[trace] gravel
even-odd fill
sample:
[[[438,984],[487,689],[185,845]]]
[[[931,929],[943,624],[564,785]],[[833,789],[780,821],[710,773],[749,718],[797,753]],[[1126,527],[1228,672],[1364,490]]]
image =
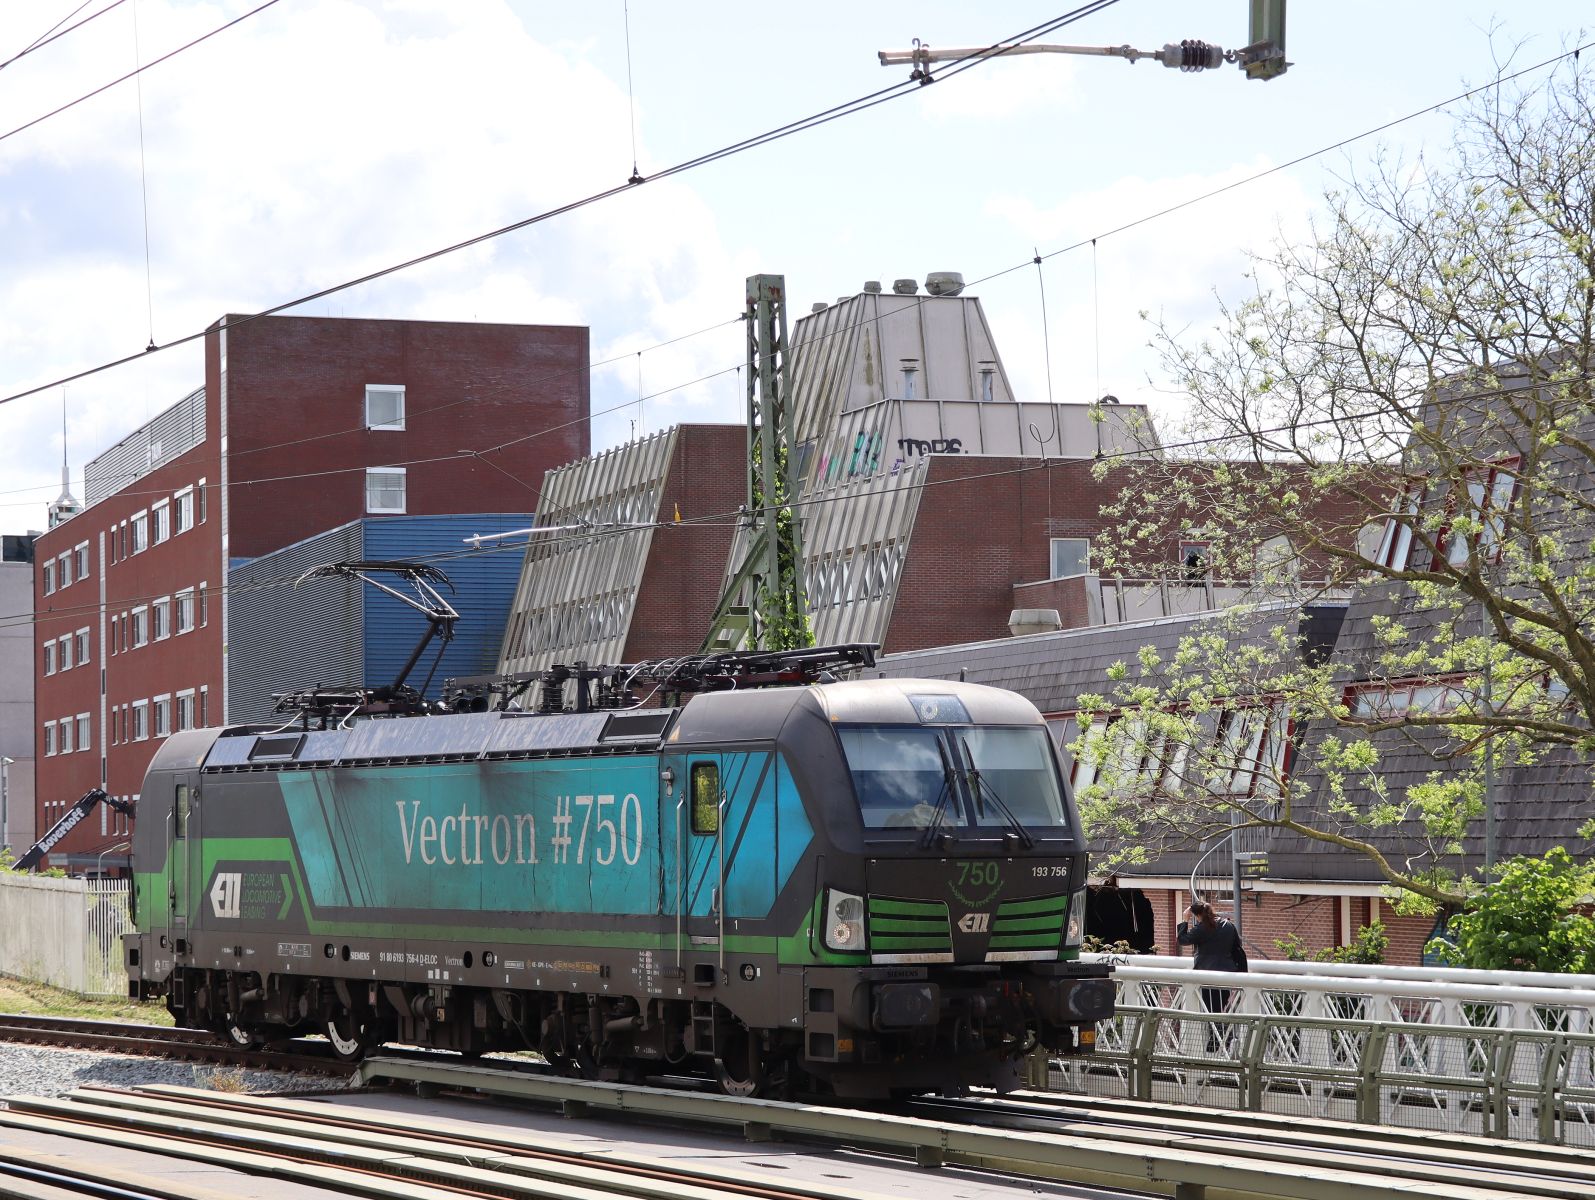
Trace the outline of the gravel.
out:
[[[343,1086],[337,1077],[223,1067],[140,1056],[132,1056],[13,1043],[0,1043],[0,1101],[11,1095],[56,1095],[87,1084],[127,1088],[155,1084],[190,1086],[229,1092],[264,1093],[338,1090]]]

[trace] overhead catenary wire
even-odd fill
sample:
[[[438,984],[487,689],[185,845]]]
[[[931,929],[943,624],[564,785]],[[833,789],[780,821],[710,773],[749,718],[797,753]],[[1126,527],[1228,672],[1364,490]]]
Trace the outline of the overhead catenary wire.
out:
[[[980,473],[905,484],[903,490],[923,492],[940,487],[952,487],[1035,472],[1072,468],[1094,469],[1101,464],[1145,457],[1149,449],[1161,451],[1196,449],[1306,429],[1345,424],[1342,416],[1328,416],[1312,420],[1186,439],[1153,447],[1134,447],[1106,452],[1101,457],[1039,458],[1017,465]],[[644,531],[677,528],[736,527],[745,524],[747,509],[743,507],[693,518],[630,522],[619,528],[593,527],[538,542],[540,546],[565,544]],[[37,624],[44,618],[68,623],[102,610],[97,600],[77,606],[0,615],[0,629]],[[504,543],[496,546],[443,551],[415,557],[412,561],[431,565],[492,554],[526,552],[531,538],[526,542]],[[764,513],[774,513],[784,509],[812,509],[853,499],[847,493],[791,499],[785,504],[766,506]],[[290,576],[232,586],[225,581],[208,590],[210,594],[291,585],[303,575],[302,571]],[[1450,401],[1479,400],[1521,391],[1517,387],[1504,386],[1451,395]],[[118,598],[117,606],[143,604],[170,594],[165,588],[148,596]],[[1595,380],[1595,370],[1571,376],[1559,383]]]
[[[21,51],[0,62],[0,70],[98,18],[120,6],[126,0],[113,0],[103,8],[64,29],[60,28],[90,4],[93,0],[84,0],[78,6]]]
[[[1223,194],[1251,182],[1255,182],[1280,171],[1342,148],[1359,140],[1389,129],[1404,122],[1418,118],[1484,91],[1498,87],[1501,83],[1511,81],[1569,58],[1577,59],[1582,50],[1595,45],[1595,40],[1550,57],[1485,85],[1470,89],[1444,100],[1428,105],[1380,125],[1342,139],[1316,150],[1296,157],[1286,162],[1198,195],[1143,216],[1089,238],[1075,242],[1045,254],[1036,254],[1021,261],[976,278],[966,285],[966,289],[984,283],[1000,279],[1027,265],[1035,263],[1038,258],[1043,261],[1062,255],[1089,245],[1095,248],[1095,243],[1098,239],[1129,230],[1203,201]],[[130,361],[142,359],[144,355],[135,355],[85,371],[69,377],[68,381],[107,370]],[[654,393],[647,398],[652,398],[714,378],[733,368],[729,368]],[[318,297],[310,297],[287,302],[274,308],[240,319],[235,325],[291,307]],[[47,387],[56,385],[50,384],[31,389],[27,391],[0,398],[0,403],[7,403],[36,393]],[[834,330],[822,337],[837,336],[841,333],[878,320],[878,317],[867,317],[843,329]],[[518,444],[537,436],[541,436],[568,426],[568,422],[549,430],[527,435],[513,440],[505,445]],[[205,330],[195,334],[169,342],[156,349],[164,349],[204,336]],[[291,445],[303,441],[309,441],[327,437],[340,436],[343,430],[330,433],[320,434],[277,445]],[[710,326],[703,330],[661,343],[657,346],[668,346],[677,341],[696,336],[723,326]],[[601,415],[629,406],[637,401],[629,401],[591,415]],[[625,355],[621,355],[598,364],[592,364],[586,369],[590,370],[592,366],[606,365],[630,356],[629,352]],[[990,61],[988,56],[970,62],[956,70],[962,70],[981,61]],[[34,488],[18,490],[43,491],[54,485],[38,485]],[[1041,36],[1041,32],[1032,30],[1021,36],[1030,37]],[[252,453],[274,447],[257,447],[242,453]],[[0,502],[0,507],[20,505],[14,502]],[[490,447],[474,453],[490,453],[497,448]],[[352,282],[329,290],[328,294],[345,286],[353,286]],[[957,72],[952,69],[942,73],[941,78]],[[1043,32],[1053,26],[1036,27]],[[740,319],[740,317],[724,323],[728,325]],[[467,399],[453,403],[467,403]],[[389,272],[402,268],[390,268]],[[833,109],[826,112],[835,112],[837,109]],[[208,484],[213,487],[218,485]]]
[[[315,301],[419,266],[600,202],[649,183],[660,181],[830,122],[912,93],[920,85],[908,79],[666,168],[636,185],[628,181],[494,229],[237,318],[228,324],[233,327]],[[1028,42],[1119,2],[1115,0],[1094,0],[1080,8],[1001,41],[977,55],[958,61],[940,74],[942,80],[992,60],[991,48]],[[158,344],[135,354],[126,355],[23,390],[0,397],[2,405],[142,359],[146,354],[160,352],[204,338],[209,330],[200,330]],[[146,69],[163,60],[158,59],[142,68]],[[278,1],[270,0],[262,8]]]
[[[144,72],[171,59],[177,55],[202,43],[279,2],[279,0],[266,0],[257,7],[137,68],[103,85],[0,135],[0,141],[4,141],[72,108],[130,79],[140,76]]]
[[[1043,261],[1060,256],[1089,245],[1094,247],[1097,240],[1135,228],[1267,177],[1278,172],[1311,160],[1406,122],[1439,110],[1449,105],[1569,58],[1577,60],[1582,50],[1595,46],[1595,41],[1591,41],[1522,69],[1485,85],[1467,90],[1446,99],[1413,111],[1392,120],[1295,157],[1285,162],[1147,214],[1093,236],[1064,246],[1039,256]],[[110,361],[52,382],[0,397],[0,404],[13,402],[39,393],[52,387],[106,371],[133,361],[143,360],[143,353]],[[270,315],[357,284],[363,280],[379,277],[375,274],[322,291],[314,295],[285,302],[266,310],[241,318],[234,326],[259,317]],[[1036,255],[978,277],[966,284],[966,289],[1000,279],[1034,262]],[[491,233],[475,240],[400,264],[378,274],[392,273],[435,256],[496,235]],[[207,331],[202,330],[155,347],[157,351],[188,343],[204,336]],[[341,435],[342,430],[277,444],[288,445]],[[718,327],[713,327],[661,343],[651,349],[673,344],[677,341],[696,336]],[[43,491],[54,486],[42,484],[32,488],[16,490]],[[618,357],[629,357],[629,353],[591,366],[599,366],[618,361]],[[261,447],[242,452],[251,453],[273,447]],[[609,195],[625,189],[611,189],[602,195]],[[528,224],[541,218],[530,218]],[[942,76],[956,72],[950,70]]]

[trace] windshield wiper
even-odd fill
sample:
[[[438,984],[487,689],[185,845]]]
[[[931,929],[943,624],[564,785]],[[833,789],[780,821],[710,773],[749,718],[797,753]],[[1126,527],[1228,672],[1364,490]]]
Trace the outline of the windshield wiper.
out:
[[[985,781],[975,764],[971,750],[965,738],[960,734],[958,740],[967,768],[972,793],[978,802],[983,797],[990,801],[1026,849],[1033,848],[1035,842],[1033,837],[993,787]]]
[[[931,820],[920,840],[920,845],[925,848],[944,837],[951,838],[951,825],[943,830],[948,804],[956,789],[955,778],[956,773],[943,740],[939,735],[936,742],[943,768],[944,779]]]

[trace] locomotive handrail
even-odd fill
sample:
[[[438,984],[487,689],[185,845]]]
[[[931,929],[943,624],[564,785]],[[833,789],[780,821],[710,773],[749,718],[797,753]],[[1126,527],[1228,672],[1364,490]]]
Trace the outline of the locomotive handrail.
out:
[[[676,967],[679,979],[685,980],[685,967],[683,934],[684,924],[684,880],[686,861],[682,825],[682,816],[688,793],[685,785],[676,804],[675,824],[677,856],[676,869],[676,942],[677,958]]]

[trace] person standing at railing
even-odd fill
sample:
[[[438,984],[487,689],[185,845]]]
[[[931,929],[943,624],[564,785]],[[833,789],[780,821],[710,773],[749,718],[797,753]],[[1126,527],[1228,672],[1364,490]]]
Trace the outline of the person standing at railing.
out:
[[[1238,931],[1230,921],[1215,914],[1211,905],[1205,901],[1193,899],[1177,928],[1177,942],[1194,948],[1194,970],[1205,971],[1247,972],[1248,962]],[[1203,986],[1201,990],[1203,1005],[1208,1012],[1222,1012],[1228,1009],[1232,989],[1213,986]],[[1222,1028],[1215,1026],[1210,1034],[1209,1049],[1215,1049]]]

